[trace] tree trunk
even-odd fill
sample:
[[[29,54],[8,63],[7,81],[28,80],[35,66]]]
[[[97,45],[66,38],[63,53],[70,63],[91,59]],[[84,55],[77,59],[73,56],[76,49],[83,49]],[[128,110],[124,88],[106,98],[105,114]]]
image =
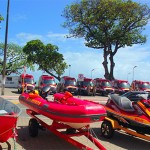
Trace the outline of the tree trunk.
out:
[[[102,62],[105,72],[104,77],[107,79],[109,79],[108,63],[107,58],[107,57],[109,53],[107,51],[105,47],[104,52],[104,57],[103,55],[104,59],[103,64]]]
[[[113,73],[115,65],[113,57],[114,56],[111,52],[110,54],[110,58],[109,56],[110,64],[110,69],[109,80],[114,80],[115,79]]]
[[[54,77],[55,77],[59,82],[61,78],[59,77],[61,76],[57,76],[50,72],[46,69],[44,71],[50,75]]]

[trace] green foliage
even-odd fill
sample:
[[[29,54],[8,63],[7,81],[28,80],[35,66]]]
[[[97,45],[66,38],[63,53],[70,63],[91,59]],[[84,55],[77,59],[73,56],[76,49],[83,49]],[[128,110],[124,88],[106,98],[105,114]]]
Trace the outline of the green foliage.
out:
[[[49,74],[53,76],[59,80],[61,75],[63,74],[65,69],[67,68],[67,64],[64,61],[63,55],[58,52],[58,47],[55,45],[49,44],[45,45],[39,40],[31,40],[33,41],[29,41],[24,47],[23,50],[24,52],[27,56],[27,61],[30,63],[37,64],[39,66],[39,70],[41,70],[45,71]]]
[[[4,20],[4,19],[0,14],[0,22]]]
[[[112,57],[114,56],[119,48],[127,46],[131,46],[134,44],[142,44],[146,42],[146,36],[141,34],[144,29],[144,27],[148,22],[150,18],[150,10],[147,5],[142,5],[131,0],[81,0],[80,2],[76,2],[65,8],[62,16],[67,20],[64,22],[63,27],[68,28],[71,37],[83,37],[86,41],[85,45],[89,47],[99,49],[103,49],[105,54],[108,54],[104,61],[108,61],[106,59],[109,55]]]
[[[16,73],[20,74],[22,72],[23,68],[23,66],[25,66],[26,64],[26,66],[31,68],[33,71],[33,67],[32,65],[27,63],[26,59],[26,55],[23,53],[22,49],[23,48],[18,45],[13,43],[11,43],[7,45],[7,49],[6,60],[7,58],[6,67],[6,75],[10,75],[12,73]],[[3,63],[4,47],[4,43],[0,43],[0,72],[2,75],[3,67]]]

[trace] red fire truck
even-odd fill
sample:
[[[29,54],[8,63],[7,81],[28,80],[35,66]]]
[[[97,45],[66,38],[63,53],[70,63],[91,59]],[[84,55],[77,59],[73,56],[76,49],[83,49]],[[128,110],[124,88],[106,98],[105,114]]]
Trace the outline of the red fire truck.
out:
[[[46,86],[50,86],[51,87],[50,92],[52,93],[56,93],[56,85],[55,78],[53,76],[45,75],[41,75],[39,78],[38,85],[38,89],[40,93],[41,91],[41,89]]]
[[[87,96],[92,95],[94,96],[96,93],[96,87],[94,85],[94,80],[93,79],[84,77],[83,81],[77,81],[78,90],[78,94],[81,95],[89,95]]]
[[[132,82],[131,86],[132,90],[137,91],[143,91],[150,92],[150,82],[138,81],[140,80],[136,80],[132,81]]]
[[[113,83],[113,86],[115,90],[115,93],[120,94],[120,95],[125,93],[129,91],[130,89],[130,85],[128,81],[126,80],[115,80],[111,83]]]
[[[34,78],[33,75],[27,74],[21,74],[18,79],[18,92],[21,93],[25,91],[31,91],[35,89],[36,82],[34,82]]]
[[[75,95],[78,93],[78,87],[76,85],[76,79],[74,77],[64,76],[62,77],[61,77],[60,81],[57,86],[57,92],[63,92],[67,91]]]
[[[114,93],[114,89],[110,81],[110,80],[105,79],[101,78],[95,78],[94,81],[94,83],[96,87],[96,93],[97,93],[104,96],[110,94],[110,93]]]

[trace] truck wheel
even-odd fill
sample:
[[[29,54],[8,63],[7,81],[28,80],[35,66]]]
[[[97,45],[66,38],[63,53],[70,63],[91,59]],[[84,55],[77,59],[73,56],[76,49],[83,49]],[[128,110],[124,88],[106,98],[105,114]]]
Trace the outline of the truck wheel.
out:
[[[111,123],[109,122],[110,121],[104,120],[101,126],[101,135],[106,138],[108,139],[112,137],[113,137],[114,133],[114,130]]]
[[[93,96],[97,95],[96,94],[96,87],[94,85],[93,90]]]
[[[87,96],[90,96],[91,92],[90,94],[90,86],[88,86],[87,89]]]
[[[29,135],[32,137],[36,137],[38,134],[39,124],[35,118],[31,118],[29,121],[29,126],[28,124],[29,131]]]
[[[57,93],[60,93],[60,84],[58,84],[56,89]]]

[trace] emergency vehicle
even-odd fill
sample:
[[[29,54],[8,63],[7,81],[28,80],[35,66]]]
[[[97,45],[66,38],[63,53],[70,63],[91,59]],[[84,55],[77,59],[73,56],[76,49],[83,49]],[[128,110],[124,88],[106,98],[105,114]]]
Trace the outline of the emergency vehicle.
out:
[[[21,93],[25,91],[31,91],[35,89],[36,83],[35,81],[34,83],[34,79],[33,75],[27,74],[21,74],[18,79],[18,92]]]
[[[52,76],[46,75],[42,75],[39,77],[38,84],[38,89],[40,93],[41,91],[41,89],[46,86],[50,86],[51,87],[50,92],[52,93],[56,93],[56,85],[55,78]]]
[[[78,90],[78,94],[81,95],[89,95],[87,96],[91,95],[95,96],[96,92],[96,88],[94,84],[94,80],[93,79],[84,77],[83,81],[77,81]]]
[[[130,89],[130,85],[128,81],[126,80],[114,80],[112,83],[115,90],[115,94],[116,93],[120,95],[125,93],[129,91]]]
[[[143,91],[150,92],[150,82],[146,82],[137,80],[133,80],[135,81],[132,81],[131,86],[132,90],[137,91]]]
[[[96,93],[97,93],[103,96],[107,95],[114,92],[114,89],[110,81],[110,80],[105,79],[101,78],[95,78],[94,81],[94,83],[96,87]]]
[[[78,88],[76,84],[76,79],[73,77],[68,76],[65,76],[61,77],[60,81],[57,86],[57,92],[63,92],[67,91],[75,95],[78,93]]]

